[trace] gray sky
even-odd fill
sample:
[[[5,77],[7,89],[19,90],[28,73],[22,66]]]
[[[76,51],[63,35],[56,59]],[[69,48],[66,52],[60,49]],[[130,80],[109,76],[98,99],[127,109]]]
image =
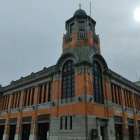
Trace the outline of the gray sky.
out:
[[[84,10],[89,14],[89,6],[90,1],[92,2],[92,18],[97,22],[96,27],[96,33],[100,35],[101,45],[101,51],[103,56],[108,64],[109,68],[128,79],[132,81],[137,81],[140,76],[140,22],[135,21],[133,17],[133,13],[136,8],[140,6],[140,0],[61,0],[60,1],[54,0],[0,0],[0,83],[4,86],[9,84],[12,80],[16,80],[23,76],[23,77],[28,75],[32,72],[36,72],[46,67],[56,64],[56,63],[60,56],[62,51],[62,38],[65,31],[65,21],[73,16],[74,13],[78,8],[79,3],[81,3]]]

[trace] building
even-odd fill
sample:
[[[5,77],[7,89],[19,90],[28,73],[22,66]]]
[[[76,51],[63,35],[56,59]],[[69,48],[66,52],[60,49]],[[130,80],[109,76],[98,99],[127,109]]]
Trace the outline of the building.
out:
[[[0,140],[140,140],[140,87],[129,81],[120,75],[109,69],[105,60],[100,52],[100,40],[98,35],[96,35],[95,28],[96,22],[81,9],[79,9],[74,13],[73,17],[66,21],[66,33],[63,38],[63,51],[61,56],[54,66],[44,69],[36,73],[31,73],[31,75],[24,77],[16,81],[12,81],[11,84],[4,87],[0,86]]]

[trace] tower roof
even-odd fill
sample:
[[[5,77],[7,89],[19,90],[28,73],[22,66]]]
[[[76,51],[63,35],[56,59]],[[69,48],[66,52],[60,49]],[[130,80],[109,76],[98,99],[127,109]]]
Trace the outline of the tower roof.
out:
[[[84,10],[80,9],[76,10],[78,11],[75,11],[74,16],[87,16],[86,12]]]

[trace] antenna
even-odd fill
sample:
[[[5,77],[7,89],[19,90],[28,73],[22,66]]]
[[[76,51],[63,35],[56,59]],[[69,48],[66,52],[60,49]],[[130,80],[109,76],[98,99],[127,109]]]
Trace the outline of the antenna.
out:
[[[139,80],[139,77],[137,71],[135,69],[136,76],[136,80]]]
[[[90,18],[91,16],[91,1],[90,3]]]
[[[81,4],[79,4],[79,9],[81,9]]]

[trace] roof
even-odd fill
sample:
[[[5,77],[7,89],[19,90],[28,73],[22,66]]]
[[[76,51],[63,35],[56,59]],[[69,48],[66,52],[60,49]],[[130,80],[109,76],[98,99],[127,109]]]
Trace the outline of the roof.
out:
[[[87,16],[86,12],[84,10],[80,9],[76,11],[75,10],[74,16]]]

